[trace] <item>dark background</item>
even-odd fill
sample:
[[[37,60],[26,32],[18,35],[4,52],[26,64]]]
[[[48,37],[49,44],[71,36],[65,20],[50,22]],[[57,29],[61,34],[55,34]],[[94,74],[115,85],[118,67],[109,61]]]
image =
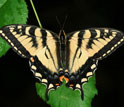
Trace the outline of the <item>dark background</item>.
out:
[[[112,0],[114,1],[106,0],[35,0],[34,4],[38,13],[39,17],[44,28],[51,30],[57,33],[59,32],[60,28],[56,20],[57,15],[59,19],[62,24],[64,20],[66,15],[68,15],[65,26],[64,28],[67,33],[72,31],[89,28],[92,27],[108,27],[115,28],[119,30],[124,31],[124,0]],[[20,57],[10,49],[7,53],[6,55],[1,58],[0,59],[0,68],[4,70],[0,70],[0,102],[4,103],[2,107],[28,107],[26,106],[35,107],[49,107],[47,104],[40,99],[36,92],[35,85],[36,79],[34,78],[32,73],[29,68],[28,62],[29,61]],[[124,67],[123,69],[124,63],[123,64],[124,54],[124,46],[122,46],[118,49],[111,55],[105,59],[101,61],[99,61],[99,65],[97,70],[96,73],[96,86],[98,90],[98,95],[96,95],[92,102],[92,107],[112,107],[114,106],[119,107],[123,107],[124,105],[123,100],[124,102],[124,76],[123,78],[124,72]],[[29,10],[29,15],[28,22],[26,23],[33,25],[38,25],[37,21],[34,14],[30,4],[29,0],[25,1],[27,2]]]

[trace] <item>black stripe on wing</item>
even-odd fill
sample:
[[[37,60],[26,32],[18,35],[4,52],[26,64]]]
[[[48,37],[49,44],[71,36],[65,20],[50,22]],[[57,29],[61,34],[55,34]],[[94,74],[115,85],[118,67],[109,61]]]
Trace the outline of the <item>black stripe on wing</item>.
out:
[[[17,38],[11,33],[9,28],[7,27],[3,27],[5,28],[0,29],[1,33],[0,32],[0,36],[6,40],[10,45],[13,50],[17,53],[23,57],[28,57],[28,59],[31,55],[30,54],[23,46],[20,42],[18,42]],[[18,47],[21,47],[19,50]],[[18,33],[18,32],[17,31],[17,33]]]
[[[122,32],[118,32],[117,30],[116,34],[117,33],[115,37],[109,42],[107,42],[109,43],[105,45],[99,52],[94,55],[94,58],[97,58],[101,60],[102,59],[106,57],[116,50],[118,47],[119,49],[119,45],[120,47],[124,42],[124,34]],[[109,30],[111,35],[113,35],[111,30]],[[108,36],[108,38],[109,38],[109,37]],[[98,38],[98,40],[99,40],[99,39]]]
[[[30,25],[24,25],[19,24],[15,25],[9,25],[4,27],[0,29],[0,36],[4,38],[10,45],[20,56],[30,58],[28,57],[33,56],[35,55],[37,50],[44,48],[49,42],[50,41],[54,39],[56,42],[58,39],[58,38],[56,34],[50,31],[46,30],[42,28],[42,29],[38,27]],[[50,38],[52,39],[49,39]],[[47,40],[48,39],[50,40]]]
[[[42,44],[44,45],[42,46],[46,46],[46,44],[47,32],[45,30],[41,29],[42,34],[43,38]]]
[[[33,36],[35,36],[35,30],[38,28],[34,26],[35,27],[31,27],[29,31],[29,34]],[[32,38],[31,40],[33,43],[32,47],[38,48],[36,47],[38,47],[38,43],[37,43],[36,39]]]
[[[89,38],[95,38],[97,35],[97,31],[96,33],[95,29],[89,29],[90,33],[91,33],[91,37]],[[89,39],[89,41],[87,45],[86,44],[86,48],[92,48],[93,40],[94,39]]]
[[[68,34],[67,37],[67,41],[77,41],[78,39],[78,43],[74,42],[76,46],[77,44],[78,46],[79,47],[84,48],[87,52],[89,55],[89,57],[93,57],[94,55],[94,58],[101,59],[105,57],[109,54],[110,54],[122,44],[123,44],[124,38],[124,34],[120,31],[114,29],[108,28],[92,28],[84,30],[83,30],[72,33]],[[77,37],[73,37],[77,32],[78,32]]]

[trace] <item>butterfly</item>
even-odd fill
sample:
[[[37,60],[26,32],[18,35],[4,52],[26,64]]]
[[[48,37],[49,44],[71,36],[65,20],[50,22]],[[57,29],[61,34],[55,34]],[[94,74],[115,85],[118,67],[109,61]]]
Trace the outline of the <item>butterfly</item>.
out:
[[[98,61],[104,58],[110,54],[114,51],[121,45],[123,44],[124,39],[124,35],[122,32],[115,29],[109,28],[91,28],[83,30],[76,31],[68,34],[65,33],[64,30],[60,30],[60,31],[59,35],[53,32],[43,28],[39,28],[39,27],[32,25],[17,24],[13,25],[10,25],[0,28],[0,36],[7,41],[15,52],[22,57],[25,58],[29,59],[29,62],[30,68],[36,78],[38,78],[42,84],[46,85],[46,98],[48,101],[48,94],[51,89],[56,89],[60,86],[62,85],[64,79],[68,88],[72,88],[74,90],[78,89],[81,93],[82,100],[84,96],[82,86],[84,83],[88,82],[88,79],[93,75],[95,70],[97,69]]]

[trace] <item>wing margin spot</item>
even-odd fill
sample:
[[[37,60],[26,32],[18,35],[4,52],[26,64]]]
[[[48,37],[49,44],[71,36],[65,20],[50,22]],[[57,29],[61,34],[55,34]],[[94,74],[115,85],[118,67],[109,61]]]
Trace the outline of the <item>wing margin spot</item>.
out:
[[[42,79],[42,81],[41,79],[42,83],[48,83],[47,79]]]
[[[89,80],[86,78],[82,78],[81,81],[81,83],[87,82]]]
[[[93,72],[87,72],[86,76],[88,77],[93,75]]]
[[[42,77],[42,75],[40,73],[36,72],[35,75],[37,77],[43,78]]]
[[[36,66],[32,65],[31,67],[33,70],[37,70]]]
[[[97,68],[96,67],[96,65],[94,63],[92,66],[91,64],[91,69]]]

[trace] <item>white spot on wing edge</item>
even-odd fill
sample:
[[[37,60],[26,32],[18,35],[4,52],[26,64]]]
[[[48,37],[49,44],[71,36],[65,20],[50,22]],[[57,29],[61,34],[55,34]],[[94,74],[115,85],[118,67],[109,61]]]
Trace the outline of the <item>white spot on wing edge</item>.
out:
[[[49,84],[48,90],[49,89],[54,87],[53,84]]]
[[[14,48],[14,45],[11,41],[11,44]]]
[[[13,48],[17,51],[18,50],[17,47],[15,47]]]
[[[5,35],[5,39],[8,40],[8,37],[6,36]]]
[[[37,77],[43,78],[42,77],[42,75],[41,74],[36,72],[35,75]]]
[[[79,89],[81,88],[80,84],[76,84],[76,88],[80,88]]]
[[[112,51],[110,50],[108,50],[107,53],[108,54]]]
[[[91,67],[91,69],[94,69],[96,66],[94,63]]]
[[[0,30],[0,34],[1,33],[4,31]]]
[[[8,38],[8,42],[11,43],[11,40],[9,39]]]
[[[121,42],[120,40],[117,44],[119,45]]]
[[[2,36],[5,37],[5,34],[3,33],[2,32]]]
[[[20,25],[19,24],[18,29],[21,29],[23,27]]]
[[[18,51],[19,54],[22,54],[21,51]]]
[[[85,75],[88,77],[93,75],[93,73],[91,72],[89,72]]]
[[[120,42],[124,41],[124,36],[120,41],[122,41]]]
[[[42,79],[41,82],[46,83],[48,82],[47,79]]]
[[[81,79],[82,84],[83,82],[87,82],[88,81],[87,78],[82,78],[84,79]]]
[[[37,66],[32,65],[31,68],[34,70],[38,69],[35,67]]]

